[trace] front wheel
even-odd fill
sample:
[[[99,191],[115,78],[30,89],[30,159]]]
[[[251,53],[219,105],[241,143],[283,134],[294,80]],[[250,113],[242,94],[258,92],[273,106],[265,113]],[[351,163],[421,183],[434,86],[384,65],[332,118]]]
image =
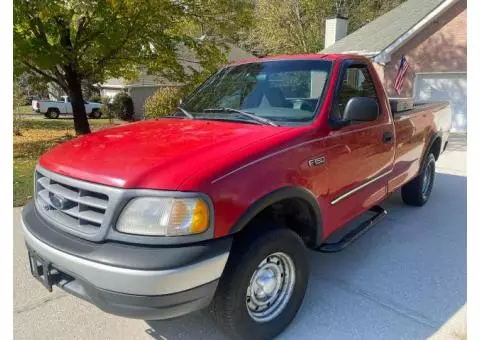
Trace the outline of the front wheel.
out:
[[[234,245],[228,262],[219,284],[212,306],[214,318],[232,338],[241,339],[271,339],[284,330],[294,318],[303,300],[307,286],[309,273],[307,251],[302,239],[295,233],[288,229],[282,228],[269,231]]]
[[[403,201],[408,205],[417,206],[423,206],[428,200],[430,196],[433,186],[435,177],[435,159],[434,154],[430,153],[421,171],[418,176],[404,186],[403,185],[401,193]]]

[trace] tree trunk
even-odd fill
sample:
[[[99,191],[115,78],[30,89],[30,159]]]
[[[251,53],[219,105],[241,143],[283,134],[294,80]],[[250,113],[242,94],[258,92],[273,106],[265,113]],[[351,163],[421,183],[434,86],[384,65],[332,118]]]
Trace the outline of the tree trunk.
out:
[[[70,68],[66,70],[66,78],[68,86],[68,93],[72,105],[74,124],[76,135],[80,135],[87,134],[91,132],[88,121],[85,108],[81,85],[81,80],[77,72],[76,72]]]

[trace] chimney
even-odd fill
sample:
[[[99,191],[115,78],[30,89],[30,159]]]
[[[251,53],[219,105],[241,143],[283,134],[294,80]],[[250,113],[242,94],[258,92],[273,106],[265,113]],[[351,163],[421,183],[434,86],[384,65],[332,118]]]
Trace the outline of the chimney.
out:
[[[325,25],[325,37],[324,41],[325,49],[332,45],[337,41],[341,39],[347,35],[348,23],[348,18],[337,14],[337,15],[326,18]]]

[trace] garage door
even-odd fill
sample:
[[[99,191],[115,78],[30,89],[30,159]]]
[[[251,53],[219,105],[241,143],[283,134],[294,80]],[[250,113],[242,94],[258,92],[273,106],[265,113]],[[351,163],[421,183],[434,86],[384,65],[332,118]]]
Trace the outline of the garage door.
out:
[[[466,132],[467,126],[467,77],[466,73],[418,73],[415,78],[414,91],[414,97],[416,101],[450,101],[453,111],[452,131],[462,131]]]

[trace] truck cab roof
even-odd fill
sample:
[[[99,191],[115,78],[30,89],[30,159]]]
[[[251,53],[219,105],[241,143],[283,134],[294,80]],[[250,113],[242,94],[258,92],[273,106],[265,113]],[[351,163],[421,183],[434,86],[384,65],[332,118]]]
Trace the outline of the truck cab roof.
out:
[[[370,60],[363,56],[352,54],[343,54],[339,53],[335,54],[325,54],[313,53],[311,54],[303,54],[287,55],[267,56],[269,57],[253,58],[233,62],[227,65],[236,65],[249,63],[256,62],[273,61],[280,60],[289,60],[322,59],[334,61],[340,61],[344,60],[351,59],[368,62]]]

